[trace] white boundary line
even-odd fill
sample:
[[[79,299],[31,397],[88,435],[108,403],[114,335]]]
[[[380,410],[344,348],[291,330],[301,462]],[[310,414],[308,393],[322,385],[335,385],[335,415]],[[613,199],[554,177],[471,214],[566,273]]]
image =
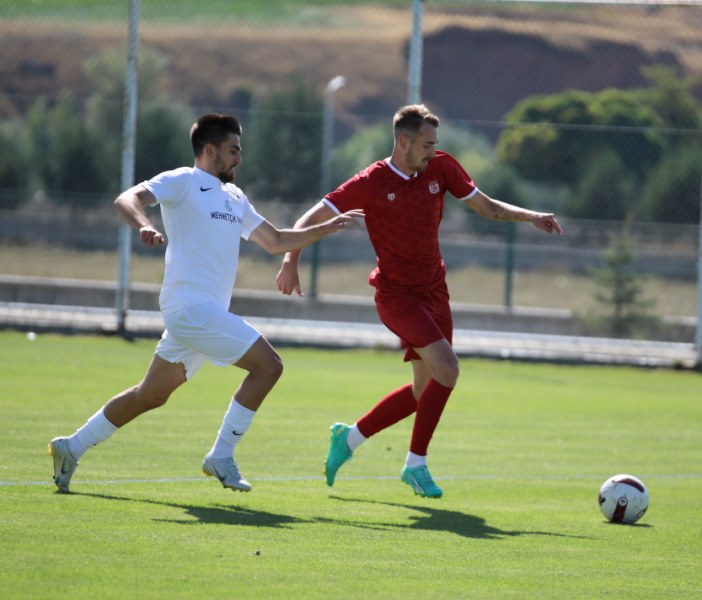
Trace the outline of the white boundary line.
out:
[[[603,476],[589,475],[461,475],[453,476],[434,477],[437,480],[447,481],[456,480],[546,480],[550,481],[585,480],[599,480]],[[205,482],[210,479],[202,477],[131,479],[99,480],[77,480],[77,485],[114,485],[137,484],[159,484]],[[253,482],[283,482],[306,481],[324,481],[324,477],[310,475],[306,476],[273,476],[248,479]],[[687,474],[651,474],[639,476],[644,480],[663,479],[702,479],[702,473],[689,473]],[[43,486],[52,486],[53,482],[50,479],[46,481],[0,481],[0,487]],[[339,477],[336,481],[368,481],[399,480],[399,476],[357,476]]]

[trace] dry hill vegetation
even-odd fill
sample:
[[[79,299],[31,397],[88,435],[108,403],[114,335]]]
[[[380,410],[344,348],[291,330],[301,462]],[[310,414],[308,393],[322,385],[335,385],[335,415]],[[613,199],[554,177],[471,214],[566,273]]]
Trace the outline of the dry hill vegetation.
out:
[[[565,10],[535,5],[511,5],[511,9],[473,6],[447,12],[428,4],[425,13],[424,96],[437,110],[457,119],[497,120],[518,100],[531,93],[549,93],[572,87],[599,89],[609,86],[629,87],[642,84],[639,66],[662,61],[684,74],[702,74],[702,10],[698,7],[662,7],[655,10],[634,6],[581,7]],[[350,82],[336,100],[341,112],[350,115],[386,115],[406,99],[407,47],[412,18],[409,10],[374,7],[339,7],[331,9],[316,8],[317,20],[276,24],[240,22],[229,17],[225,21],[179,24],[144,21],[140,26],[140,43],[161,53],[169,60],[163,90],[180,101],[197,106],[236,106],[242,90],[264,91],[285,82],[290,74],[301,74],[321,86],[332,77],[342,73]],[[67,22],[6,19],[0,23],[0,117],[21,116],[40,94],[53,99],[65,87],[82,99],[90,94],[82,64],[104,50],[125,46],[126,22]]]

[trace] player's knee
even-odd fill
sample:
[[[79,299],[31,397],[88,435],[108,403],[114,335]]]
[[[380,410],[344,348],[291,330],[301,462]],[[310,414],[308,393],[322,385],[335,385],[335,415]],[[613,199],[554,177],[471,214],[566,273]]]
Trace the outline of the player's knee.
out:
[[[456,357],[456,360],[447,361],[443,363],[438,367],[432,377],[440,384],[450,388],[454,388],[458,379],[460,371],[459,363]]]
[[[139,399],[144,411],[152,410],[165,405],[170,395],[166,393],[158,391],[142,391],[138,395]]]
[[[284,368],[281,357],[275,352],[265,363],[261,369],[260,372],[264,377],[273,383],[277,382],[282,375]]]
[[[276,354],[274,358],[271,363],[271,377],[273,381],[277,381],[282,375],[284,367],[282,360],[280,356]]]

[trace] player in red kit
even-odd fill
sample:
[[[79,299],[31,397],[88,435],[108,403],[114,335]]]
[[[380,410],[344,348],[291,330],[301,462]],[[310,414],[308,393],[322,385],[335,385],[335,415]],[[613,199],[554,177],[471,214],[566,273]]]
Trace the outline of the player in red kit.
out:
[[[352,425],[336,422],[331,428],[331,440],[325,467],[326,483],[332,487],[338,469],[351,458],[355,449],[368,438],[415,413],[411,440],[401,480],[411,486],[417,495],[440,498],[443,492],[435,483],[427,467],[428,446],[459,375],[459,361],[452,347],[453,325],[445,276],[446,270],[439,246],[439,228],[443,213],[444,195],[449,192],[484,218],[508,221],[528,221],[545,232],[563,234],[554,214],[531,211],[493,199],[481,192],[463,168],[451,155],[437,150],[439,119],[423,105],[409,105],[398,110],[393,119],[394,145],[391,157],[374,163],[347,181],[304,214],[295,224],[296,228],[320,222],[351,209],[363,209],[368,233],[377,256],[377,267],[370,273],[369,282],[375,289],[375,302],[380,319],[399,339],[413,370],[413,381],[391,392]],[[297,268],[301,251],[294,251],[286,254],[276,280],[277,287],[284,294],[302,294]]]

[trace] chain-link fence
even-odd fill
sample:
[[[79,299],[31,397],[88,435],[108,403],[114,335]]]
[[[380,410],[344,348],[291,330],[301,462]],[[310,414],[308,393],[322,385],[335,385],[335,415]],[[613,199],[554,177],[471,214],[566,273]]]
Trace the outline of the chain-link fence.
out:
[[[702,7],[694,2],[683,5],[434,0],[423,2],[422,100],[441,117],[440,146],[455,155],[485,192],[508,202],[557,213],[567,235],[551,240],[526,224],[512,226],[480,219],[449,198],[442,233],[453,302],[568,310],[598,332],[622,311],[636,323],[621,334],[690,341],[697,312],[697,258],[702,182]],[[391,116],[408,98],[408,60],[413,19],[412,1],[300,0],[166,2],[162,0],[140,0],[139,99],[135,169],[136,182],[193,161],[186,133],[197,114],[213,110],[236,114],[244,124],[244,161],[237,179],[262,214],[279,226],[290,224],[322,195],[326,164],[333,186],[392,150]],[[129,1],[3,1],[0,14],[0,277],[18,276],[114,280],[117,272],[117,220],[111,202],[119,192]],[[322,243],[318,292],[371,296],[364,279],[375,259],[364,233],[337,235]],[[238,287],[273,291],[278,262],[246,243]],[[157,284],[162,272],[162,255],[142,250],[135,242],[132,281]],[[324,151],[323,112],[333,105],[332,151]]]

